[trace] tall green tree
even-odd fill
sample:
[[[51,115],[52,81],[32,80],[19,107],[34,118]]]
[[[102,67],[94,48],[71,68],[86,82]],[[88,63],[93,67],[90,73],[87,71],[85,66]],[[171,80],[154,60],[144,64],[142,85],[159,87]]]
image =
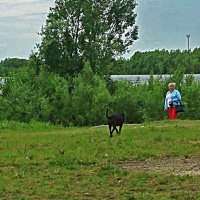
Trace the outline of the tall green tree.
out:
[[[104,71],[109,64],[117,57],[125,53],[128,49],[138,37],[138,28],[135,24],[136,15],[134,11],[136,6],[135,0],[59,0],[55,0],[55,7],[50,9],[50,12],[47,18],[46,24],[41,33],[42,38],[42,42],[39,46],[39,57],[51,71],[55,72],[63,76],[73,75],[81,71],[84,65],[84,60],[88,60],[93,70],[97,72]]]

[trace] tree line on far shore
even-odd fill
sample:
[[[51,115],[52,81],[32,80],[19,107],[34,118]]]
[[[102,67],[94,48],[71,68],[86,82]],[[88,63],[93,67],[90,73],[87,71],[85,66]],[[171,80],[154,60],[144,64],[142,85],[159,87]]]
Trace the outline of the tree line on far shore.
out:
[[[183,51],[177,50],[173,50],[169,51],[164,49],[163,50],[159,50],[144,52],[139,52],[134,53],[132,57],[128,59],[122,58],[113,61],[111,65],[104,66],[103,64],[99,66],[98,70],[103,69],[100,73],[103,75],[132,75],[155,74],[173,74],[175,70],[179,69],[186,74],[200,74],[200,48],[197,48],[190,52],[185,50]],[[8,76],[8,73],[11,71],[27,65],[28,60],[24,59],[12,58],[8,58],[0,62],[0,77]]]
[[[145,52],[139,52],[139,51],[133,54],[133,56],[129,59],[122,58],[118,60],[113,68],[110,68],[110,73],[118,75],[125,74],[129,75],[134,74],[151,74],[149,73],[158,74],[173,74],[175,70],[181,69],[184,73],[189,74],[200,74],[200,48],[196,48],[192,51],[188,51],[186,50],[182,51],[177,49],[178,50],[173,50],[169,51],[164,49],[162,50],[157,50]]]

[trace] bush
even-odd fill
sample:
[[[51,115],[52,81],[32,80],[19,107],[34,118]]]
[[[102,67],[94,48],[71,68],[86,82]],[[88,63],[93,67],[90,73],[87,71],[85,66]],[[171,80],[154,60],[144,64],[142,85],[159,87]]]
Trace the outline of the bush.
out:
[[[88,63],[86,63],[84,69],[78,76],[74,78],[74,88],[72,94],[72,108],[71,112],[73,116],[73,123],[80,126],[83,125],[97,125],[105,123],[105,116],[106,108],[110,101],[110,95],[108,90],[106,86],[106,82],[99,76],[96,74],[94,74]]]
[[[43,69],[37,75],[35,68],[29,66],[10,73],[9,77],[3,87],[3,97],[1,98],[2,104],[5,104],[6,110],[3,114],[1,111],[1,119],[16,120],[16,121],[27,122],[34,120],[54,123],[64,124],[68,124],[69,108],[70,99],[68,89],[68,82],[64,79],[54,74],[48,72]]]
[[[154,79],[152,75],[146,84],[141,84],[139,81],[134,84],[127,81],[118,81],[114,82],[109,79],[107,83],[104,78],[94,73],[87,62],[82,72],[70,81],[70,93],[67,80],[47,71],[43,69],[35,68],[33,63],[26,67],[11,72],[7,80],[5,85],[1,86],[0,90],[3,90],[3,96],[0,96],[0,120],[11,120],[23,122],[37,121],[44,122],[49,122],[54,124],[73,125],[83,126],[88,125],[98,125],[107,123],[105,114],[107,106],[109,109],[109,113],[116,112],[125,112],[125,123],[140,123],[146,120],[161,120],[167,118],[167,114],[163,112],[165,95],[168,89],[168,83],[173,81],[177,83],[177,88],[181,93],[183,102],[186,106],[186,112],[178,114],[180,119],[200,119],[200,108],[199,104],[200,94],[200,84],[194,80],[194,76],[183,77],[183,73],[177,70],[175,74],[166,80],[159,79]]]
[[[191,76],[190,76],[186,78],[184,83],[182,87],[182,89],[183,101],[186,106],[186,112],[181,114],[180,117],[183,119],[200,119],[200,101],[199,103],[200,95],[200,84],[197,82],[193,80],[195,79]]]
[[[143,86],[139,84],[134,86],[133,85],[132,83],[125,81],[119,81],[116,83],[116,87],[114,95],[113,94],[110,108],[111,106],[111,111],[114,112],[124,112],[125,114],[125,119],[126,123],[139,123],[144,121],[144,115],[143,110],[144,98],[142,95]]]
[[[145,121],[162,120],[167,118],[167,113],[163,112],[165,95],[168,90],[168,82],[176,82],[177,84],[176,88],[181,92],[182,97],[182,101],[186,106],[186,113],[179,113],[179,119],[200,119],[200,105],[199,101],[200,97],[200,84],[194,80],[194,78],[192,75],[185,78],[184,77],[182,72],[177,70],[174,75],[173,75],[167,79],[163,80],[159,78],[156,79],[151,76],[147,83],[141,84],[139,81],[135,84],[125,81],[117,81],[115,84],[115,91],[112,97],[112,102],[111,107],[113,111],[120,112],[125,112],[126,118],[126,123],[139,123]]]
[[[144,102],[143,107],[144,105],[144,116],[145,120],[159,120],[164,119],[165,115],[164,111],[163,113],[164,105],[164,100],[166,91],[165,90],[165,84],[163,84],[163,81],[158,78],[159,79],[155,79],[152,77],[151,76],[147,83],[142,87],[146,88],[143,90]]]

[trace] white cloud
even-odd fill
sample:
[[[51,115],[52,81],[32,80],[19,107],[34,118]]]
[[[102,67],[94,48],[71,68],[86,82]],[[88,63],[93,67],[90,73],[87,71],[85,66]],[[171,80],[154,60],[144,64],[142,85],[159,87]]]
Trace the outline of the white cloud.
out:
[[[2,43],[0,43],[0,48],[6,48],[8,46],[6,44]]]
[[[0,55],[0,59],[13,55],[21,57],[28,57],[28,56],[35,45],[40,39],[37,33],[40,32],[41,28],[45,21],[49,8],[53,6],[55,0],[15,0],[17,1],[11,0],[0,0],[0,32],[1,36],[0,39],[0,49],[1,47]],[[6,51],[2,51],[2,48],[6,48]],[[28,44],[28,49],[27,47]]]
[[[0,0],[0,10],[1,10],[0,14],[0,18],[12,17],[16,17],[23,16],[29,14],[29,15],[33,14],[38,13],[38,14],[47,13],[50,6],[53,6],[53,0],[17,0],[17,2],[13,2],[13,0]],[[36,16],[35,14],[34,16]]]

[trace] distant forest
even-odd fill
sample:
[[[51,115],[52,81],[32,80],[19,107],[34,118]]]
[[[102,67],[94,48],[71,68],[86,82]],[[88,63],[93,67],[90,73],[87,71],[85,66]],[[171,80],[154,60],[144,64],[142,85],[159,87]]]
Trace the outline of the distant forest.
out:
[[[137,52],[129,59],[122,58],[116,61],[105,70],[105,66],[102,66],[104,72],[108,72],[106,75],[110,74],[114,74],[118,75],[125,74],[131,75],[132,74],[148,74],[152,73],[157,74],[173,74],[175,70],[179,69],[185,73],[189,74],[193,73],[198,74],[200,73],[200,48],[197,48],[190,52],[186,51],[174,50],[169,51],[167,50],[159,50],[144,52]],[[0,62],[0,76],[7,76],[10,71],[14,70],[27,65],[28,60],[24,59],[12,58],[8,58]]]
[[[4,60],[0,61],[0,77],[4,77],[8,76],[9,72],[10,72],[14,70],[18,69],[27,65],[28,61],[29,60],[24,59],[14,58],[7,58]]]
[[[110,71],[111,74],[130,74],[128,75],[135,74],[147,74],[151,73],[158,74],[173,74],[175,70],[179,69],[185,73],[200,73],[200,48],[197,48],[190,52],[186,51],[174,50],[169,51],[167,50],[158,50],[146,52],[137,52],[129,59],[119,59],[116,63],[115,65]]]

